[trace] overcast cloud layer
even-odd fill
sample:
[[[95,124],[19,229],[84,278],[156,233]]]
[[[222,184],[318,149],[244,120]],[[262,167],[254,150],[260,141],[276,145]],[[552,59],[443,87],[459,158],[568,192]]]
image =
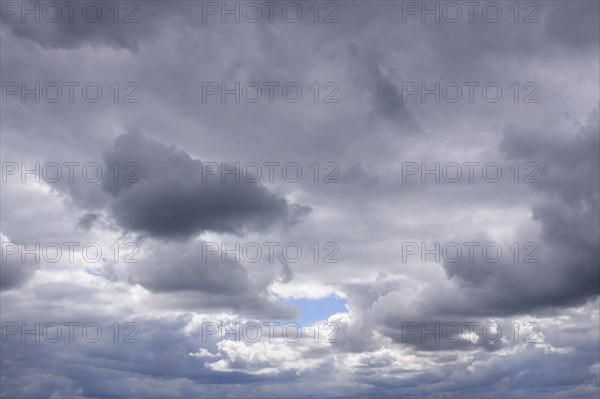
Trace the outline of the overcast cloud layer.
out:
[[[72,7],[64,2],[2,1],[0,10],[1,150],[2,159],[0,304],[1,318],[0,397],[154,397],[314,397],[598,398],[600,394],[600,5],[598,0],[465,2],[347,1],[316,2],[84,1]],[[321,315],[333,303],[343,303],[344,311]]]

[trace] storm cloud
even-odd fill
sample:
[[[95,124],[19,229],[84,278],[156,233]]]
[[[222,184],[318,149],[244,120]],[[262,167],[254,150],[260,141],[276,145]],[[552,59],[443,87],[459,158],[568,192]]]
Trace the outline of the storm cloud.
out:
[[[308,213],[310,208],[296,204],[289,204],[287,200],[262,186],[231,176],[208,176],[210,170],[201,161],[192,159],[187,153],[149,139],[136,132],[122,135],[116,138],[112,149],[104,155],[105,165],[130,165],[134,174],[129,178],[119,179],[116,184],[111,176],[105,175],[102,188],[112,195],[111,210],[118,224],[125,229],[165,238],[179,238],[203,231],[227,232],[240,234],[247,230],[265,230],[279,222],[293,224]],[[228,165],[219,170],[235,170],[235,165]]]

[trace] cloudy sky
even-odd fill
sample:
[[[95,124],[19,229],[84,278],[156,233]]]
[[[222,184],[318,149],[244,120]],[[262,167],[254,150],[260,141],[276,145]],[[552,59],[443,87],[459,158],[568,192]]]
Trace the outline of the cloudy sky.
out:
[[[2,191],[1,196],[1,397],[153,397],[313,397],[599,398],[600,392],[600,279],[599,4],[598,0],[465,2],[349,1],[115,1],[2,1],[0,26]]]

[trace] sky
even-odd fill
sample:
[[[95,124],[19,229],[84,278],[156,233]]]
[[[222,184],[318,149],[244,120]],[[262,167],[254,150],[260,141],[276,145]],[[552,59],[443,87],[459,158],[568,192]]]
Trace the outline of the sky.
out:
[[[0,398],[340,398],[598,398],[600,394],[600,4],[597,0],[547,1],[211,1],[0,1],[0,151],[2,168],[0,223],[2,257],[0,271]]]

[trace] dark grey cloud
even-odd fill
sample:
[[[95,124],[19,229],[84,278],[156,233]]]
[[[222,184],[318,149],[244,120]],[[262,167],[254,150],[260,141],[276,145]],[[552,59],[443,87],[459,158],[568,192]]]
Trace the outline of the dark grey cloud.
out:
[[[505,279],[507,286],[524,281],[533,281],[534,275],[543,276],[534,285],[515,291],[519,293],[526,293],[523,301],[513,300],[525,304],[538,305],[548,300],[547,304],[557,306],[585,300],[588,296],[599,295],[600,265],[600,147],[598,112],[597,108],[583,125],[573,127],[570,138],[564,135],[553,137],[542,133],[525,135],[512,131],[505,134],[502,147],[514,159],[535,159],[541,169],[540,182],[532,187],[544,193],[544,199],[532,209],[532,218],[542,225],[543,250],[548,251],[545,261],[530,268],[527,280],[517,276],[525,272],[517,269],[502,278],[498,275],[511,268],[496,267],[491,280],[494,285]],[[462,279],[468,279],[465,272]]]
[[[24,260],[21,256],[23,248],[18,241],[14,242],[6,237],[0,232],[1,236],[0,265],[0,291],[5,291],[19,288],[25,285],[39,267],[39,263],[35,263],[33,256],[29,255]],[[32,247],[30,244],[28,248]]]
[[[71,49],[87,45],[96,46],[110,46],[115,48],[136,51],[143,40],[148,40],[155,38],[160,28],[156,23],[161,13],[155,2],[134,2],[120,4],[116,8],[114,3],[85,0],[80,2],[67,4],[60,2],[48,5],[34,1],[16,2],[5,5],[0,12],[3,24],[9,28],[16,37],[34,42],[47,49],[54,49],[58,48]],[[176,13],[177,7],[167,7]],[[22,10],[30,11],[25,14]]]
[[[99,217],[99,215],[94,213],[86,213],[80,217],[78,221],[78,226],[79,226],[87,230],[90,230]]]
[[[2,345],[3,358],[2,363],[3,376],[9,377],[3,387],[3,393],[15,397],[64,396],[75,397],[126,397],[134,395],[152,396],[165,395],[169,396],[196,395],[208,386],[213,385],[213,394],[217,394],[223,385],[232,380],[245,385],[256,382],[257,378],[243,373],[225,377],[203,367],[202,360],[188,356],[203,344],[200,333],[186,334],[184,329],[189,319],[178,317],[147,319],[131,319],[138,327],[138,331],[129,339],[138,341],[133,343],[123,343],[121,335],[115,344],[111,331],[106,329],[119,319],[107,315],[93,320],[103,328],[103,337],[96,344],[84,341],[78,328],[74,343],[69,343],[67,335],[58,343],[34,342],[21,343],[18,338]],[[152,383],[156,379],[173,380],[165,385]],[[9,357],[16,362],[10,366],[4,361]],[[23,359],[36,359],[35,364]],[[42,324],[55,320],[43,319]],[[113,384],[106,384],[105,380],[111,380]],[[33,326],[34,321],[29,321],[29,326]],[[135,363],[135,370],[129,367]],[[61,372],[57,367],[59,363]]]
[[[600,4],[596,1],[576,1],[578,2],[560,3],[555,7],[549,7],[545,21],[545,26],[547,34],[553,39],[557,39],[560,43],[575,49],[588,46],[592,47],[596,46],[600,31],[598,24],[598,16],[600,13]],[[577,23],[565,23],[571,22],[577,21]]]
[[[111,281],[122,281],[132,285],[138,284],[153,293],[162,295],[156,305],[171,308],[184,308],[199,312],[215,312],[219,310],[236,311],[266,319],[292,319],[297,316],[297,310],[269,297],[269,285],[286,273],[285,265],[282,269],[277,265],[267,265],[263,268],[256,264],[245,265],[235,262],[230,256],[225,263],[221,261],[221,253],[210,256],[205,255],[204,241],[196,241],[184,244],[176,243],[168,244],[154,241],[149,241],[141,244],[141,248],[152,248],[150,252],[142,257],[138,263],[130,264],[123,271],[116,265],[105,270],[104,277]],[[291,281],[292,275],[286,278]]]
[[[279,223],[294,224],[309,212],[310,208],[296,204],[291,204],[284,198],[270,191],[261,185],[242,180],[235,182],[233,178],[223,181],[220,176],[204,176],[202,161],[193,159],[185,152],[147,138],[138,132],[130,132],[116,138],[112,149],[105,154],[105,165],[134,163],[139,170],[134,177],[139,182],[130,182],[125,178],[115,184],[113,177],[107,175],[103,182],[103,189],[112,194],[111,209],[116,220],[124,229],[164,238],[184,237],[204,231],[224,232],[241,234],[249,230],[265,231]]]
[[[392,121],[396,123],[399,131],[411,134],[418,132],[421,129],[408,109],[402,98],[402,92],[398,85],[401,81],[401,76],[388,76],[391,72],[384,72],[385,66],[380,64],[383,57],[371,49],[365,50],[353,44],[348,45],[348,52],[352,58],[356,60],[352,73],[354,79],[358,82],[357,86],[361,89],[370,92],[373,113],[379,116]],[[394,68],[389,68],[391,71],[396,72]]]
[[[0,269],[0,290],[4,291],[17,288],[24,284],[27,280],[35,271],[35,265],[28,263],[23,263],[11,258],[7,258],[6,263],[3,259]]]

